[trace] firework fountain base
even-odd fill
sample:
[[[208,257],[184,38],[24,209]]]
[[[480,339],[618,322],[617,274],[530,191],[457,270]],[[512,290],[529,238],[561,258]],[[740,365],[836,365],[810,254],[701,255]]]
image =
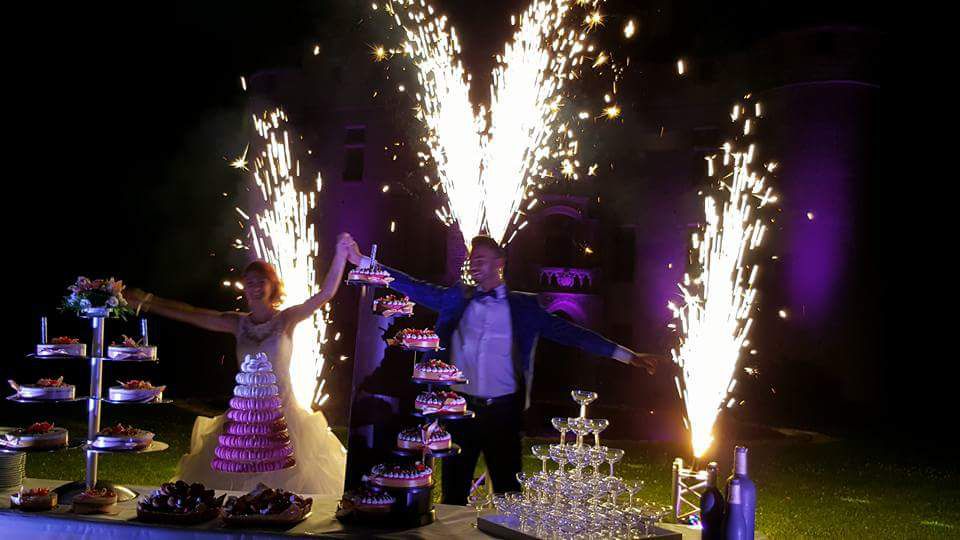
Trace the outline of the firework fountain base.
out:
[[[695,524],[699,522],[700,502],[700,496],[707,487],[707,470],[699,470],[697,460],[693,462],[690,467],[686,467],[682,458],[678,457],[672,463],[671,490],[671,504],[675,521],[682,524]]]

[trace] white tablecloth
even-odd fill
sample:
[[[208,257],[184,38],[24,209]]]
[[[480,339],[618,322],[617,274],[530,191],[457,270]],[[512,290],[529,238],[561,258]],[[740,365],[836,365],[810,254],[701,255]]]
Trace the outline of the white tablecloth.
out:
[[[491,538],[471,526],[476,512],[465,506],[437,505],[438,520],[428,526],[404,530],[391,530],[344,526],[333,517],[339,500],[331,497],[314,497],[312,516],[289,530],[281,531],[223,528],[218,520],[190,527],[166,526],[136,522],[136,500],[119,504],[120,512],[113,516],[102,515],[84,516],[71,513],[68,505],[62,505],[51,512],[24,512],[10,509],[9,495],[17,490],[0,491],[0,540],[48,539],[53,540],[87,538],[99,540],[147,540],[231,538],[248,540],[266,538],[313,537],[328,538],[357,537],[442,539],[453,538]],[[42,487],[55,488],[65,482],[56,480],[28,479],[24,483],[29,488]],[[142,494],[150,493],[156,487],[127,486]]]

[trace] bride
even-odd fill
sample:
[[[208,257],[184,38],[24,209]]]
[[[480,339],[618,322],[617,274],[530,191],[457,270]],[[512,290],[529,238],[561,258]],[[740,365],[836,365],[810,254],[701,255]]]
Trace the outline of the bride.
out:
[[[124,295],[133,308],[190,324],[207,330],[231,333],[236,337],[238,363],[247,355],[265,353],[273,365],[296,462],[295,467],[271,472],[235,474],[217,472],[210,466],[227,416],[197,417],[192,431],[190,452],[181,458],[175,478],[190,482],[202,482],[209,488],[244,491],[253,489],[259,482],[296,492],[323,495],[340,495],[343,489],[346,450],[330,429],[322,412],[307,412],[297,403],[292,390],[289,371],[294,327],[320,309],[334,296],[340,283],[348,252],[354,242],[348,233],[338,236],[336,252],[319,293],[298,305],[278,309],[283,297],[283,286],[273,266],[264,261],[254,261],[247,266],[242,275],[243,289],[249,313],[222,312],[194,307],[180,302],[164,299],[137,289],[128,289]]]

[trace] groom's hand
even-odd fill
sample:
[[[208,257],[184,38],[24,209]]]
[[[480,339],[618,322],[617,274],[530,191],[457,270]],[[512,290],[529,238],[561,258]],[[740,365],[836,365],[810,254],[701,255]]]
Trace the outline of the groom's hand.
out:
[[[645,368],[648,374],[652,375],[656,372],[657,364],[665,360],[663,356],[654,354],[644,353],[638,353],[624,347],[620,347],[614,353],[613,358],[617,360],[635,367],[640,367]]]

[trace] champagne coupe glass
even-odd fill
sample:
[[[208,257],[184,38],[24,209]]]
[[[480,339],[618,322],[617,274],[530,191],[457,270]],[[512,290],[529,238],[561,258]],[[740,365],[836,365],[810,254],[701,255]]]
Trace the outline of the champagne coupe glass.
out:
[[[596,447],[600,446],[599,436],[602,431],[609,427],[610,423],[608,419],[588,419],[586,422],[587,426],[592,432],[594,436],[594,446]]]
[[[610,494],[610,501],[614,508],[616,508],[618,504],[618,496],[625,491],[624,482],[619,478],[611,476],[604,480],[607,485],[607,488]]]
[[[640,480],[630,480],[625,482],[625,486],[627,491],[629,495],[629,506],[632,507],[634,506],[634,498],[637,493],[643,489],[645,482]]]
[[[553,461],[557,463],[559,467],[554,473],[557,478],[561,478],[566,474],[565,467],[567,462],[566,453],[566,445],[550,445],[550,456]]]
[[[565,435],[570,429],[567,419],[562,417],[554,417],[551,421],[552,426],[558,431],[560,432],[560,443],[562,446],[565,442]]]
[[[583,445],[583,438],[590,433],[590,429],[587,425],[587,419],[581,418],[571,418],[573,417],[567,419],[568,427],[577,435],[576,444],[578,447]]]
[[[521,487],[521,492],[523,496],[524,500],[532,500],[534,495],[532,492],[531,476],[521,471],[521,472],[516,473],[516,478]]]
[[[550,454],[550,449],[549,445],[534,445],[531,449],[534,456],[541,460],[542,464],[542,468],[541,472],[543,476],[547,474],[547,461],[551,459]]]
[[[486,489],[478,488],[468,495],[467,503],[476,510],[476,520],[471,524],[474,528],[478,527],[478,523],[482,510],[492,502],[492,498],[490,494]]]
[[[589,448],[587,459],[589,460],[589,464],[593,467],[593,478],[596,479],[600,478],[599,466],[606,461],[606,455],[607,447],[600,446],[602,447],[595,447]]]
[[[507,499],[506,494],[494,494],[492,498],[492,503],[494,507],[500,514],[507,515],[509,514],[509,502]]]
[[[523,499],[522,493],[516,491],[512,491],[504,494],[510,512],[509,516],[518,520],[522,527],[523,522],[523,513],[520,505]]]
[[[598,398],[598,394],[596,392],[581,390],[571,390],[571,398],[580,406],[580,418],[586,418],[586,408],[590,403]]]
[[[582,469],[584,465],[584,448],[577,446],[566,446],[567,461],[574,466],[573,477],[577,479],[582,479]]]
[[[606,452],[606,460],[609,465],[609,476],[613,476],[614,472],[614,465],[618,462],[624,457],[625,453],[624,449],[614,448],[608,448]]]

